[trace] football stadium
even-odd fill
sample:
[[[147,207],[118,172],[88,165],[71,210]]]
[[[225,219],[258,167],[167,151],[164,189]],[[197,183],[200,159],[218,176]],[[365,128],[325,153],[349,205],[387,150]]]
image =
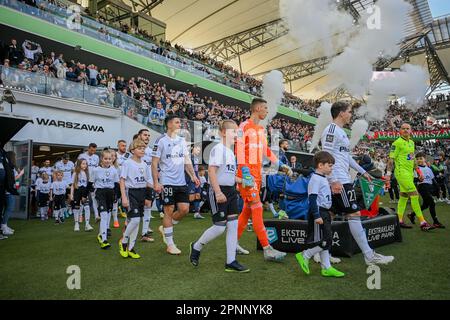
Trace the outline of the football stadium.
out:
[[[169,314],[207,316],[222,310],[192,309],[182,302],[235,301],[248,309],[223,305],[222,315],[271,314],[274,300],[450,300],[450,75],[450,1],[437,0],[0,0],[0,300],[168,300],[178,304]],[[265,300],[257,309],[244,301]]]

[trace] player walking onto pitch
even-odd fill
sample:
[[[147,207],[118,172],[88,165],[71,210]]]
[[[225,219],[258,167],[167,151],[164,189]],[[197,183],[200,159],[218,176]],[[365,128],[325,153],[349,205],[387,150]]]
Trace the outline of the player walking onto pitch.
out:
[[[398,204],[397,212],[401,228],[412,228],[412,227],[404,223],[403,218],[407,203],[409,198],[411,198],[411,206],[413,210],[420,222],[420,229],[426,232],[434,228],[425,221],[419,202],[419,196],[414,181],[414,175],[415,161],[414,159],[415,145],[411,138],[411,126],[407,123],[402,123],[400,130],[400,137],[392,144],[387,169],[386,180],[390,182],[390,178],[395,162],[395,173],[400,189],[400,196]],[[417,172],[419,175],[419,181],[424,179],[422,172],[417,168]]]
[[[152,218],[151,212],[152,204],[151,202],[147,202],[148,205],[145,205],[144,209],[144,213],[142,218],[142,222],[141,241],[144,242],[154,242],[153,235],[152,237],[153,232],[150,227],[151,218]],[[149,167],[151,173],[152,154],[152,150],[150,146],[150,133],[148,129],[141,129],[138,133],[138,138],[142,140],[146,144],[145,153],[142,159]],[[153,199],[153,194],[152,196]],[[153,189],[152,192],[153,193]]]
[[[59,224],[63,222],[63,216],[62,209],[64,208],[65,200],[65,196],[67,187],[67,183],[63,179],[63,171],[55,171],[54,173],[55,177],[55,181],[52,182],[51,187],[50,194],[50,198],[53,202],[53,213],[55,220],[55,224]]]
[[[209,195],[211,204],[213,225],[205,231],[197,241],[191,243],[190,261],[194,266],[198,266],[201,251],[204,245],[210,242],[222,234],[227,230],[226,239],[227,256],[225,267],[225,272],[249,272],[250,270],[236,261],[238,218],[237,193],[235,187],[236,183],[241,181],[236,176],[236,159],[232,149],[236,135],[237,125],[233,120],[226,120],[221,123],[219,128],[221,137],[221,143],[217,144],[210,152],[209,165],[209,178],[210,186]]]
[[[130,152],[134,155],[124,162],[121,168],[120,179],[120,189],[123,205],[127,210],[127,225],[119,244],[119,252],[121,256],[125,258],[129,257],[133,259],[139,259],[140,256],[134,249],[139,228],[140,220],[144,215],[145,207],[150,205],[153,198],[153,193],[151,189],[152,185],[152,180],[150,168],[143,160],[147,144],[140,139],[134,139],[130,146]]]
[[[168,115],[165,119],[166,133],[158,138],[155,142],[152,154],[152,163],[151,167],[154,184],[154,191],[162,194],[164,209],[163,225],[158,228],[167,246],[167,254],[178,255],[182,253],[176,246],[173,239],[173,224],[181,220],[189,211],[189,200],[188,189],[185,177],[185,169],[197,188],[201,183],[195,174],[185,140],[177,135],[181,126],[180,117]],[[158,177],[158,165],[161,171]]]
[[[370,181],[371,177],[362,167],[357,164],[350,154],[350,142],[346,133],[343,129],[344,126],[350,123],[352,115],[352,108],[349,104],[342,102],[335,102],[331,108],[331,114],[334,121],[326,127],[321,136],[322,149],[332,154],[335,160],[335,164],[331,174],[328,178],[332,192],[332,205],[337,214],[344,214],[348,222],[350,232],[364,255],[365,261],[367,265],[380,264],[388,264],[394,260],[394,256],[384,256],[375,252],[369,245],[366,234],[362,226],[360,218],[360,209],[356,198],[356,194],[349,172],[350,166],[357,171]]]
[[[254,98],[250,106],[251,114],[250,118],[242,123],[239,128],[237,140],[236,151],[238,166],[237,176],[242,179],[242,183],[238,183],[238,189],[244,202],[244,205],[238,221],[238,239],[240,239],[250,217],[252,218],[253,226],[255,232],[264,250],[264,258],[267,260],[281,260],[285,257],[286,253],[276,250],[270,246],[263,220],[263,206],[260,197],[260,192],[262,180],[262,175],[263,155],[268,157],[278,167],[283,171],[291,174],[292,172],[288,166],[281,164],[275,155],[270,149],[267,144],[267,136],[264,127],[258,123],[266,118],[268,111],[267,102],[260,98]]]
[[[72,175],[72,183],[70,195],[70,199],[72,200],[72,206],[74,214],[74,223],[75,221],[74,231],[79,231],[79,223],[81,215],[84,209],[85,221],[85,231],[89,231],[94,230],[90,224],[90,211],[88,195],[89,191],[88,190],[89,174],[87,161],[84,159],[79,159],[76,163],[75,171]]]
[[[93,184],[96,190],[95,194],[95,198],[98,205],[98,211],[101,216],[99,233],[97,239],[100,245],[101,249],[106,249],[111,246],[107,240],[107,231],[112,212],[115,194],[115,189],[119,188],[119,177],[116,169],[112,165],[112,156],[110,151],[107,149],[102,151],[101,158],[101,165],[93,169],[89,174],[89,179]]]
[[[320,259],[322,268],[321,273],[323,277],[343,277],[345,274],[331,266],[329,250],[331,249],[332,241],[331,221],[330,210],[332,203],[332,198],[329,183],[326,176],[330,174],[335,161],[333,157],[329,152],[321,151],[314,155],[313,159],[315,170],[308,184],[308,196],[309,200],[308,221],[308,235],[307,242],[310,248],[295,255],[302,269],[306,274],[310,274],[309,261],[315,254],[320,254]]]
[[[430,214],[433,220],[433,228],[445,228],[445,226],[440,223],[436,215],[435,202],[432,195],[433,193],[433,188],[437,183],[433,172],[431,168],[427,166],[426,161],[426,154],[422,152],[418,152],[416,156],[418,167],[422,173],[422,177],[419,177],[418,187],[418,191],[421,196],[423,200],[421,207],[422,212],[429,208]],[[411,222],[411,223],[415,224],[415,215],[416,214],[412,213],[407,215]]]

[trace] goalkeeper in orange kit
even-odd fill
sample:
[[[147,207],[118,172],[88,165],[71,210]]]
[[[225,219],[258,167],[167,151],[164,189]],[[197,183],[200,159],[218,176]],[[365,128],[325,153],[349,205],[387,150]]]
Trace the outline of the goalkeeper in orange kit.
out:
[[[244,202],[244,205],[238,221],[238,239],[240,238],[247,225],[249,218],[251,217],[254,230],[264,250],[264,258],[267,260],[277,261],[281,260],[285,257],[286,253],[276,250],[270,246],[263,220],[263,206],[259,196],[261,187],[262,175],[263,156],[265,156],[282,171],[291,175],[292,171],[288,166],[281,164],[276,156],[270,149],[267,144],[267,135],[264,127],[258,123],[265,119],[268,113],[267,102],[260,98],[254,98],[250,105],[251,113],[250,118],[242,123],[239,128],[236,146],[236,153],[238,165],[237,176],[242,179],[242,183],[238,184],[238,189]]]

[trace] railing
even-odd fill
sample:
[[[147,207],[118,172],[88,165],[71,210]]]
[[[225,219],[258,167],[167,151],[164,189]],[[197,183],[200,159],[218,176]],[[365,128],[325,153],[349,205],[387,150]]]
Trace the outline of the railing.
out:
[[[111,27],[101,24],[96,21],[83,15],[81,24],[75,25],[70,30],[89,36],[96,39],[133,52],[160,62],[200,76],[238,89],[244,91],[250,92],[250,88],[245,84],[241,83],[237,84],[227,79],[226,75],[212,68],[196,62],[169,50],[165,56],[151,51],[165,51],[158,46],[154,44],[140,39],[117,30]],[[43,0],[37,0],[37,4],[43,6],[44,10],[29,6],[16,0],[0,0],[0,4],[12,8],[16,10],[36,17],[62,27],[69,29],[68,22],[73,13],[63,8],[53,5]],[[100,28],[106,30],[108,34],[99,33]]]
[[[110,92],[104,87],[95,87],[84,84],[48,76],[42,72],[31,72],[9,67],[0,66],[1,73],[1,77],[4,86],[13,89],[40,94],[76,101],[108,107],[114,107],[114,94]]]
[[[33,72],[0,65],[0,77],[5,88],[17,90],[59,98],[72,101],[77,101],[90,104],[119,109],[127,116],[160,133],[164,133],[163,119],[152,119],[151,114],[151,107],[147,104],[133,98],[121,92],[111,92],[106,87],[92,86],[85,84],[57,78],[48,75],[42,72]],[[182,124],[181,128],[185,130],[183,135],[190,135],[192,141],[198,143],[202,141],[220,141],[219,131],[218,126],[212,125],[199,121],[194,121],[186,119],[182,119]],[[289,140],[291,150],[302,151],[306,151],[300,146]],[[194,132],[201,133],[201,137],[195,136]]]
[[[151,40],[144,40],[143,37],[138,34],[131,35],[119,30],[115,27],[104,24],[98,22],[93,18],[83,14],[82,17],[83,21],[83,25],[88,26],[98,31],[101,28],[106,31],[111,35],[115,37],[142,47],[151,50],[157,49],[159,46],[156,44],[149,41]],[[37,6],[44,6],[46,10],[47,10],[67,19],[72,16],[72,10],[62,6],[75,5],[75,4],[70,2],[66,3],[59,1],[60,6],[49,3],[47,0],[36,0]],[[188,57],[180,53],[176,53],[174,57],[180,56],[185,58],[193,64],[198,67],[207,68],[210,72],[222,77],[225,77],[224,73],[210,66],[208,66],[200,62],[195,61]]]
[[[214,81],[236,89],[256,95],[261,95],[260,91],[255,91],[243,81],[238,83],[229,80],[226,74],[210,66],[195,61],[180,54],[173,51],[168,51],[165,56],[161,54],[164,50],[157,45],[120,31],[114,28],[100,23],[86,16],[82,16],[82,24],[71,30],[88,36],[149,58],[160,62]],[[62,27],[69,29],[67,25],[68,19],[73,13],[64,8],[51,4],[44,0],[36,0],[38,5],[42,5],[45,9],[43,10],[29,6],[16,0],[0,0],[0,4],[12,8],[16,10],[36,17]],[[293,110],[305,112],[289,106],[286,104],[282,104]],[[106,30],[108,34],[99,33],[100,28]],[[184,63],[178,61],[183,61]]]
[[[111,92],[105,87],[98,87],[53,77],[41,72],[32,72],[10,67],[5,67],[0,65],[0,77],[5,88],[6,88],[54,97],[72,101],[77,101],[90,104],[120,109],[123,114],[160,133],[164,132],[163,119],[154,119],[150,116],[151,106],[120,92]],[[186,129],[193,138],[195,129],[204,132],[209,126],[199,121],[195,122],[187,119],[183,119],[182,124],[182,129]],[[213,132],[215,127],[211,126],[209,132]],[[216,132],[215,136],[218,136]]]

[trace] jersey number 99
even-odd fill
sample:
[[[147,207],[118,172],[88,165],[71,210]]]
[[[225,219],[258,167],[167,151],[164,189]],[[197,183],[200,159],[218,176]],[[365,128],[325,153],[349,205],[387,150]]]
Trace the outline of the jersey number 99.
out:
[[[170,187],[164,187],[163,192],[164,192],[164,196],[166,197],[171,196],[173,196],[173,189]]]

